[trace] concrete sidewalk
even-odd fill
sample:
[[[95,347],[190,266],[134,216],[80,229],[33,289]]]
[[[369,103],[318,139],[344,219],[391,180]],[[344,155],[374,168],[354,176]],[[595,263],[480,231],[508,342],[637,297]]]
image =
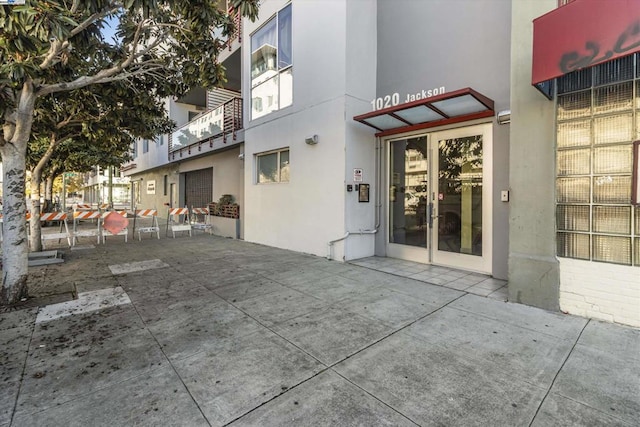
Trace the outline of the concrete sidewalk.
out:
[[[65,263],[31,269],[30,284],[33,290],[58,290],[47,300],[58,304],[0,313],[0,426],[85,426],[154,425],[158,426],[411,425],[547,426],[552,425],[637,425],[640,418],[640,330],[554,313],[484,297],[359,266],[253,244],[199,234],[193,237],[134,240],[126,244],[115,238],[93,249],[66,251]]]

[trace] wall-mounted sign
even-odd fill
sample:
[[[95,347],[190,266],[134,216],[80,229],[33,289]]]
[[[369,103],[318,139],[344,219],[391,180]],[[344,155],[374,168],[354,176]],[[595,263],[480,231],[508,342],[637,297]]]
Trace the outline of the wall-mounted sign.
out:
[[[155,195],[155,192],[156,184],[155,180],[151,180],[147,181],[147,194],[150,194]]]
[[[353,178],[354,182],[362,182],[363,176],[363,170],[360,168],[354,168],[354,174]]]
[[[418,92],[405,94],[402,98],[398,92],[377,98],[371,101],[372,108],[374,111],[399,105],[401,101],[405,103],[428,98],[445,93],[446,91],[444,86],[428,89],[423,89]]]
[[[359,202],[369,202],[370,192],[370,185],[368,184],[360,184],[358,187],[358,196]]]

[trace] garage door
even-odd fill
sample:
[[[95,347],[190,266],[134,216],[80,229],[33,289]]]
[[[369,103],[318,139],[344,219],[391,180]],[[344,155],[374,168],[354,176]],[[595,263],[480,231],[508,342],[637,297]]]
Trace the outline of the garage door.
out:
[[[212,191],[213,169],[211,168],[204,169],[185,173],[185,203],[189,208],[194,207],[205,207],[212,202]]]

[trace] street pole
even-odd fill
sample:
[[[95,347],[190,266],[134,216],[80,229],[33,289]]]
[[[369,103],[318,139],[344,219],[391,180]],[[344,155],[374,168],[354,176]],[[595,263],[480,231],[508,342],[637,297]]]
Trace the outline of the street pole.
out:
[[[108,195],[108,203],[111,209],[112,207],[113,209],[113,166],[109,166],[109,179],[108,186],[109,184]]]
[[[62,211],[65,212],[66,212],[66,176],[67,176],[66,172],[63,172],[62,192]]]

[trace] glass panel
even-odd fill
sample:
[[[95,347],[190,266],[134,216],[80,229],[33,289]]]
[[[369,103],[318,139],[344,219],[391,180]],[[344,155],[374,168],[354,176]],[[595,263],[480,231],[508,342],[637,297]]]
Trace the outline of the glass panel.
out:
[[[258,183],[272,183],[278,181],[278,153],[270,153],[272,154],[261,155],[257,157],[258,163]]]
[[[271,20],[251,37],[251,70],[252,86],[256,86],[273,75],[277,70],[276,23],[275,18]]]
[[[292,68],[290,68],[280,73],[280,108],[283,108],[292,105],[293,79],[292,72]]]
[[[428,227],[427,213],[428,197],[428,172],[427,141],[426,136],[407,140],[393,141],[390,145],[390,172],[389,219],[390,223],[389,232],[389,242],[426,248]]]
[[[640,109],[640,81],[639,79],[636,83],[636,88],[635,107],[638,109]],[[638,71],[640,72],[640,67],[638,67]]]
[[[594,67],[594,86],[620,81],[629,80],[633,79],[633,55],[630,55],[600,64]]]
[[[292,64],[292,51],[291,28],[291,6],[290,4],[278,13],[278,65],[280,69],[284,68]]]
[[[584,91],[575,93],[559,96],[558,97],[558,120],[565,120],[583,117],[591,115],[591,91]]]
[[[407,124],[387,114],[382,115],[373,117],[365,119],[366,122],[380,129],[384,130],[396,128],[404,126]]]
[[[634,241],[634,265],[636,266],[640,266],[640,238],[635,238]]]
[[[610,206],[594,206],[593,225],[593,231],[595,232],[621,234],[631,234],[631,216],[630,207]]]
[[[254,33],[251,37],[251,51],[254,52],[265,45],[276,46],[276,19],[272,18],[271,20],[267,22],[264,26]]]
[[[593,260],[629,265],[631,264],[631,238],[625,237],[604,236],[594,235],[593,238]]]
[[[631,110],[633,106],[633,82],[627,82],[625,83],[602,87],[594,90],[594,114],[609,113],[618,111]]]
[[[290,172],[289,151],[288,150],[280,152],[280,182],[289,182],[290,176]]]
[[[611,173],[631,173],[633,160],[631,143],[626,145],[601,147],[594,149],[594,173],[604,174]]]
[[[477,112],[486,111],[488,108],[474,97],[471,94],[457,97],[435,102],[431,104],[436,108],[449,116],[458,116]]]
[[[635,227],[634,231],[635,235],[640,236],[640,207],[636,207],[634,208],[635,214]]]
[[[589,248],[589,234],[563,233],[557,233],[557,252],[558,256],[563,257],[582,259],[588,260],[590,259]]]
[[[482,134],[454,139],[440,140],[438,146],[439,150],[438,217],[438,250],[443,251],[482,256],[482,204],[483,170],[482,153],[483,147]]]
[[[599,144],[613,143],[620,142],[631,142],[633,138],[633,118],[632,113],[612,116],[602,117],[594,119],[595,144]]]
[[[592,85],[592,68],[585,68],[587,69],[578,70],[562,76],[557,79],[558,89],[558,94],[562,94],[588,88]]]
[[[434,111],[430,109],[425,106],[418,106],[404,110],[397,111],[395,114],[405,120],[411,123],[421,123],[436,120],[443,119],[444,117]]]
[[[278,77],[277,75],[272,78],[259,85],[252,89],[252,119],[258,118],[278,109]]]
[[[557,143],[559,148],[563,148],[581,146],[591,146],[591,120],[581,120],[572,122],[560,123],[558,124],[557,135]]]
[[[582,178],[561,178],[557,179],[557,202],[562,203],[590,203],[590,177],[584,177]]]
[[[630,203],[631,195],[631,176],[613,176],[608,175],[602,176],[594,177],[593,200],[594,203],[622,203],[620,204]]]
[[[570,175],[584,175],[590,173],[590,157],[591,149],[580,149],[578,150],[563,150],[557,152],[557,176]]]
[[[575,206],[558,205],[556,217],[557,227],[558,230],[576,231],[583,231],[587,232],[590,231],[589,226],[590,221],[589,214],[589,205]]]

